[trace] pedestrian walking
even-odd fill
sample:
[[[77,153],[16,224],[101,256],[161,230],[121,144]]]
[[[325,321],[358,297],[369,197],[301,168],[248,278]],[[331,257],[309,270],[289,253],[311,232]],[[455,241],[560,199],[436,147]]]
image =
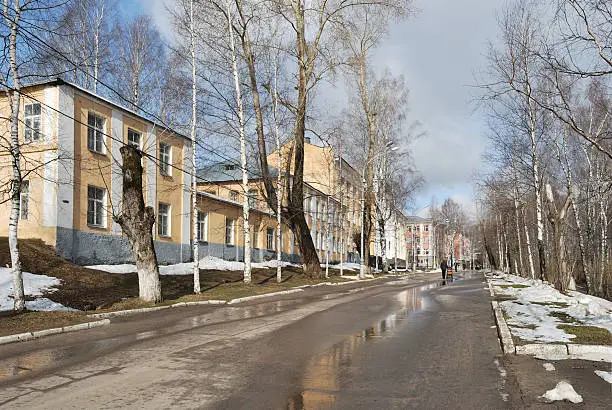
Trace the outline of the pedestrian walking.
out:
[[[446,278],[446,274],[448,267],[447,263],[446,258],[443,258],[441,263],[440,266],[442,273],[442,280],[445,280]]]

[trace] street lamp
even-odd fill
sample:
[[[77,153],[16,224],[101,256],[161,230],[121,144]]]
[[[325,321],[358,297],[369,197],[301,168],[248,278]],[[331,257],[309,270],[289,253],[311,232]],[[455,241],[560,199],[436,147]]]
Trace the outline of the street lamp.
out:
[[[367,168],[370,163],[374,161],[378,156],[386,154],[388,150],[383,150],[377,154],[372,156],[372,158],[365,163],[362,172],[362,185],[361,208],[362,219],[361,223],[360,264],[360,279],[365,278],[364,249],[364,236],[365,214],[365,196],[366,186],[365,173]],[[384,146],[391,151],[396,151],[399,147],[393,146],[393,142],[389,142]]]

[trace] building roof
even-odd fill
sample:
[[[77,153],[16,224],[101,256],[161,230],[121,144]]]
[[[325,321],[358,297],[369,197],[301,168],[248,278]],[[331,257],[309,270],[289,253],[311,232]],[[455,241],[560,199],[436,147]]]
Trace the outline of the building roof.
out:
[[[199,168],[196,175],[199,182],[209,183],[212,182],[217,182],[242,181],[242,172],[241,167],[238,162],[226,161],[224,162],[217,162],[204,167]],[[258,170],[254,171],[249,169],[247,172],[249,180],[255,180],[262,179],[262,175]],[[271,177],[276,178],[277,176],[277,169],[271,166],[268,167]]]
[[[27,84],[21,87],[24,89],[40,86],[48,86],[67,85],[85,94],[124,112],[162,129],[167,130],[173,134],[183,138],[189,141],[192,139],[174,130],[163,124],[160,124],[147,118],[132,110],[116,103],[106,98],[92,92],[78,85],[57,77],[51,79],[34,82]]]

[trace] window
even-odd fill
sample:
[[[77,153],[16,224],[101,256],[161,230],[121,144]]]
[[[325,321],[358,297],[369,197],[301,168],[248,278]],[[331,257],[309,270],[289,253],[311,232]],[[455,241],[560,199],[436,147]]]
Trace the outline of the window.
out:
[[[267,228],[266,235],[266,249],[269,250],[274,250],[274,229],[272,228]]]
[[[230,191],[229,196],[230,200],[238,202],[238,193],[235,191]]]
[[[208,217],[207,213],[197,211],[197,240],[200,242],[205,242],[209,239],[207,237],[208,225]]]
[[[234,243],[234,235],[235,223],[235,219],[231,218],[226,218],[225,235],[225,244],[228,245],[233,245]]]
[[[235,165],[230,164],[226,164],[225,166],[224,164],[224,169],[228,171],[233,170],[235,170]]]
[[[90,112],[88,115],[88,149],[96,153],[105,154],[105,120],[104,118]]]
[[[24,220],[28,220],[29,208],[29,181],[22,181],[21,191],[20,196],[20,219]]]
[[[158,207],[158,235],[162,237],[169,237],[171,232],[170,221],[170,206],[171,205],[159,202]]]
[[[26,142],[41,141],[41,103],[33,103],[31,104],[25,104],[24,109],[24,117],[25,127],[24,138]]]
[[[429,231],[429,225],[425,225],[424,227],[424,231],[427,232]]]
[[[93,186],[88,186],[87,220],[87,224],[90,226],[103,228],[106,227],[106,189]]]
[[[160,173],[167,176],[171,175],[171,164],[172,158],[171,154],[172,150],[171,149],[171,145],[164,143],[159,143],[159,161]]]
[[[249,207],[252,209],[257,209],[258,207],[258,189],[248,190],[249,203]]]
[[[139,149],[141,149],[141,134],[138,132],[129,128],[128,129],[128,145],[130,145],[134,146]]]
[[[254,225],[253,230],[252,246],[253,248],[257,248],[259,247],[258,244],[259,229],[256,225],[255,227]]]

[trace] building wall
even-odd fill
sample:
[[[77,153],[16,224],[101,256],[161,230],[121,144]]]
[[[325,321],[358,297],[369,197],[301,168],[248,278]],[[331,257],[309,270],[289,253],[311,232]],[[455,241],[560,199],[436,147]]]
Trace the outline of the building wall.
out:
[[[160,201],[171,205],[171,234],[169,238],[158,237],[156,228],[154,238],[159,261],[165,263],[187,261],[191,256],[189,241],[189,209],[185,200],[184,177],[180,169],[190,167],[183,160],[184,152],[189,142],[180,136],[155,130],[152,125],[140,117],[69,85],[53,85],[24,88],[29,97],[23,98],[20,116],[24,116],[23,103],[42,101],[41,127],[43,136],[42,141],[23,145],[24,161],[23,170],[30,185],[28,219],[20,220],[19,232],[20,238],[39,238],[56,248],[60,254],[78,263],[119,263],[132,261],[130,247],[120,228],[112,219],[112,214],[121,211],[122,178],[119,148],[127,141],[127,129],[131,128],[141,133],[143,152],[158,158],[159,139],[172,144],[172,162],[176,167],[169,178],[161,176],[157,169],[157,160],[143,158],[143,174],[145,202],[156,209]],[[90,226],[87,222],[87,189],[89,185],[106,189],[106,222],[104,226]],[[96,153],[87,149],[87,125],[89,112],[93,112],[105,119],[105,153]],[[6,148],[0,150],[0,180],[3,186],[8,186],[11,178],[10,159]],[[10,203],[0,203],[0,235],[7,235]],[[9,109],[5,96],[0,99],[0,111],[5,117]],[[0,123],[0,132],[6,134],[9,130],[9,121],[3,119]],[[19,136],[23,140],[23,125]]]

